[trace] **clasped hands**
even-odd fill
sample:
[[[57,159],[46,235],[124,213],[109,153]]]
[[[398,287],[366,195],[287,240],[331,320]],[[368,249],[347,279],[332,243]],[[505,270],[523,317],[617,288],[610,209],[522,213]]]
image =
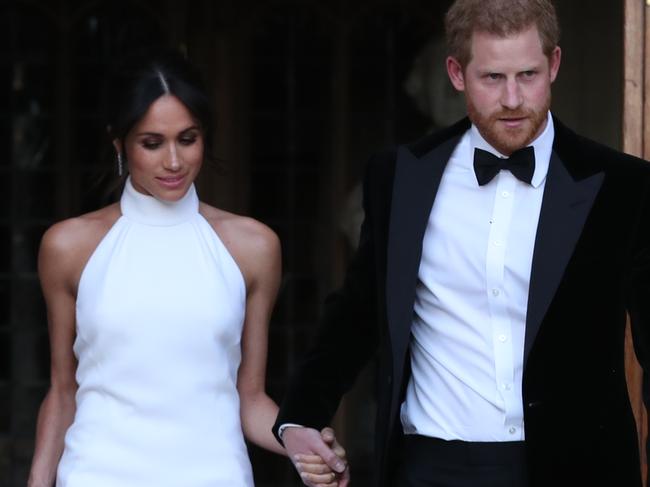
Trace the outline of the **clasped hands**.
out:
[[[345,449],[337,442],[333,429],[326,427],[320,432],[312,428],[293,426],[285,428],[282,436],[283,442],[288,455],[299,474],[304,484],[309,487],[348,487],[350,478]]]

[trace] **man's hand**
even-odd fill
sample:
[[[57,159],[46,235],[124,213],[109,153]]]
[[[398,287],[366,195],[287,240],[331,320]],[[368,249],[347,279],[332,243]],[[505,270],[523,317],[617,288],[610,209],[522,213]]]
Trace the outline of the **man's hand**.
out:
[[[345,463],[345,468],[343,472],[337,473],[338,487],[348,487],[350,480],[350,471],[347,463],[346,452],[344,448],[338,442],[335,436],[334,429],[327,427],[321,431],[321,438],[326,442],[341,461]]]
[[[305,485],[309,487],[347,487],[349,483],[349,472],[345,457],[345,450],[339,445],[331,428],[326,428],[320,433],[316,430],[311,428],[290,426],[286,428],[283,433],[282,438],[287,452]]]

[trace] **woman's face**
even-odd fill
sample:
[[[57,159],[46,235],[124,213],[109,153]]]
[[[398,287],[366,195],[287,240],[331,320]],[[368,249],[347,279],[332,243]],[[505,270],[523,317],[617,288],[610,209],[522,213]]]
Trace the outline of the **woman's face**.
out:
[[[138,191],[165,201],[177,201],[184,196],[195,179],[201,167],[204,154],[204,142],[202,130],[185,105],[173,95],[164,95],[153,102],[143,117],[127,134],[122,149],[118,140],[114,141],[117,151],[121,149],[127,160],[133,186]]]

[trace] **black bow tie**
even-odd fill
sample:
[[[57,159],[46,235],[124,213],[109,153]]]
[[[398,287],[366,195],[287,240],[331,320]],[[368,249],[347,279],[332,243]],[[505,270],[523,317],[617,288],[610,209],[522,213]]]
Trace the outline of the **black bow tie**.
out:
[[[487,151],[475,148],[474,157],[474,168],[477,180],[480,186],[487,184],[497,175],[500,170],[508,170],[518,179],[531,185],[535,167],[535,161],[534,150],[531,145],[513,152],[509,158],[500,158]]]

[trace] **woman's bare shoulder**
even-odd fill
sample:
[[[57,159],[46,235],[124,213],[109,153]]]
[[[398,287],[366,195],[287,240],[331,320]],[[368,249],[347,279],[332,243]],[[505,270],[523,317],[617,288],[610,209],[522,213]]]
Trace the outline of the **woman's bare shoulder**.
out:
[[[121,215],[119,205],[115,203],[99,210],[61,221],[51,226],[43,235],[39,253],[39,267],[40,271],[55,270],[73,278],[77,278],[87,260],[99,243]]]
[[[280,240],[274,231],[266,225],[252,218],[239,215],[201,203],[200,212],[212,227],[245,274],[249,276],[255,273],[255,269],[263,269],[269,264],[274,265],[280,261]]]
[[[271,228],[259,221],[249,217],[239,215],[201,203],[200,212],[215,230],[221,239],[227,245],[229,244],[250,249],[252,251],[261,251],[268,247],[274,247],[279,246],[279,240],[276,234]]]
[[[97,238],[101,239],[120,216],[119,204],[113,204],[99,210],[57,222],[48,229],[43,236],[41,247],[54,251],[73,252],[91,244]]]

